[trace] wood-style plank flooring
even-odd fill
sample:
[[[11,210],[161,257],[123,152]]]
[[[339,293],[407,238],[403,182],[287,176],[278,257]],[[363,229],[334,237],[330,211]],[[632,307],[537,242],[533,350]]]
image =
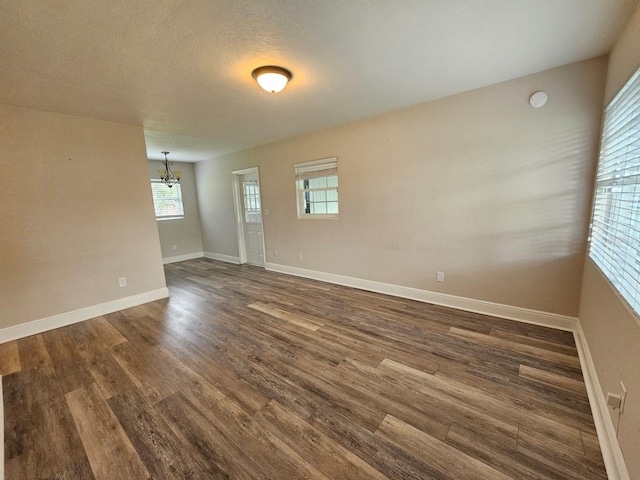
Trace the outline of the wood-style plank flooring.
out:
[[[165,266],[171,298],[0,345],[0,369],[4,391],[5,423],[5,467],[7,480],[42,479],[394,479],[602,479],[606,477],[572,334],[303,279],[204,259]]]

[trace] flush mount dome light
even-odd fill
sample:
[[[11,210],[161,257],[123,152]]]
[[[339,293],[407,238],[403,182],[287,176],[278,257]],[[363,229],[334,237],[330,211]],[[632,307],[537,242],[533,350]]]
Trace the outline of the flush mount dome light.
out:
[[[252,75],[264,90],[271,93],[276,93],[282,91],[290,80],[291,80],[292,76],[291,72],[281,67],[275,66],[263,66],[253,70]]]

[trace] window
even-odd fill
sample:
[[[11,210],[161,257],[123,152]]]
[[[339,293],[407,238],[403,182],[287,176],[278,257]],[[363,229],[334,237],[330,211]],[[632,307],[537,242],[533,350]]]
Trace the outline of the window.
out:
[[[298,218],[338,218],[338,181],[337,158],[333,157],[316,161],[294,164],[295,171],[297,198]]]
[[[245,222],[248,223],[261,223],[261,214],[260,195],[258,181],[257,179],[245,179],[242,181],[243,187]]]
[[[156,219],[159,220],[180,219],[184,218],[184,211],[180,184],[176,184],[170,188],[159,180],[151,180],[151,186],[155,211]]]
[[[597,175],[589,252],[590,256],[636,313],[640,315],[640,68],[622,89],[606,109]]]

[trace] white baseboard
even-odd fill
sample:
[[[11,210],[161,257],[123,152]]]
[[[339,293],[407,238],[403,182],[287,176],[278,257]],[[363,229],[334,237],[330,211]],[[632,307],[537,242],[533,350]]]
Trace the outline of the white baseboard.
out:
[[[630,479],[612,420],[608,410],[604,393],[599,382],[594,364],[584,332],[578,320],[574,334],[575,341],[577,347],[586,388],[595,425],[608,477],[611,480],[626,480]]]
[[[271,271],[308,278],[419,301],[492,316],[573,332],[591,408],[608,477],[611,480],[630,480],[624,459],[606,403],[605,396],[597,377],[595,368],[584,333],[578,318],[472,299],[396,285],[271,263],[266,263],[265,268]]]
[[[271,271],[313,279],[443,306],[569,331],[573,331],[589,400],[608,477],[611,480],[630,480],[624,459],[597,375],[587,342],[579,320],[573,317],[527,309],[385,283],[271,263],[266,263],[265,268]],[[164,298],[170,296],[167,287],[144,293],[9,327],[0,330],[0,343],[21,338]],[[2,389],[2,379],[0,375],[0,480],[4,480],[4,419]],[[203,257],[239,264],[239,258],[222,254],[203,252],[203,254],[192,254],[169,258],[177,261]]]
[[[163,264],[166,264],[179,262],[193,259],[200,258],[204,256],[204,252],[200,251],[201,252],[197,252],[186,254],[174,256],[163,258]]]
[[[265,268],[271,271],[293,275],[390,295],[409,299],[497,317],[568,331],[575,331],[578,318],[534,310],[473,299],[397,285],[311,270],[266,262]]]
[[[168,297],[169,293],[168,289],[166,287],[159,289],[83,308],[5,328],[0,330],[0,343],[4,343],[10,341],[40,333],[100,316],[129,308],[146,303]]]
[[[222,261],[235,264],[240,264],[240,260],[239,257],[216,253],[211,252],[207,252],[205,251],[203,257]]]

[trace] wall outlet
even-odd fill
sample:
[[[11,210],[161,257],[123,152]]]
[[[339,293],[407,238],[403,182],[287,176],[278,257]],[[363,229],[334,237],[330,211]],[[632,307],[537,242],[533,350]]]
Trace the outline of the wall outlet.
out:
[[[126,287],[127,285],[127,281],[126,277],[120,277],[119,280],[119,286],[122,287]]]
[[[263,210],[265,216],[269,216],[270,214],[270,212],[268,208],[267,208]]]
[[[303,261],[303,253],[299,253],[298,256],[299,261]]]
[[[444,282],[445,280],[445,273],[440,271],[437,272],[437,276],[436,278],[437,282]]]
[[[177,250],[177,245],[172,245],[172,248],[174,251]]]
[[[277,258],[278,254],[278,249],[274,249],[274,254]]]
[[[606,402],[608,406],[615,410],[621,408],[621,397],[620,395],[609,392],[608,392],[606,396]]]

